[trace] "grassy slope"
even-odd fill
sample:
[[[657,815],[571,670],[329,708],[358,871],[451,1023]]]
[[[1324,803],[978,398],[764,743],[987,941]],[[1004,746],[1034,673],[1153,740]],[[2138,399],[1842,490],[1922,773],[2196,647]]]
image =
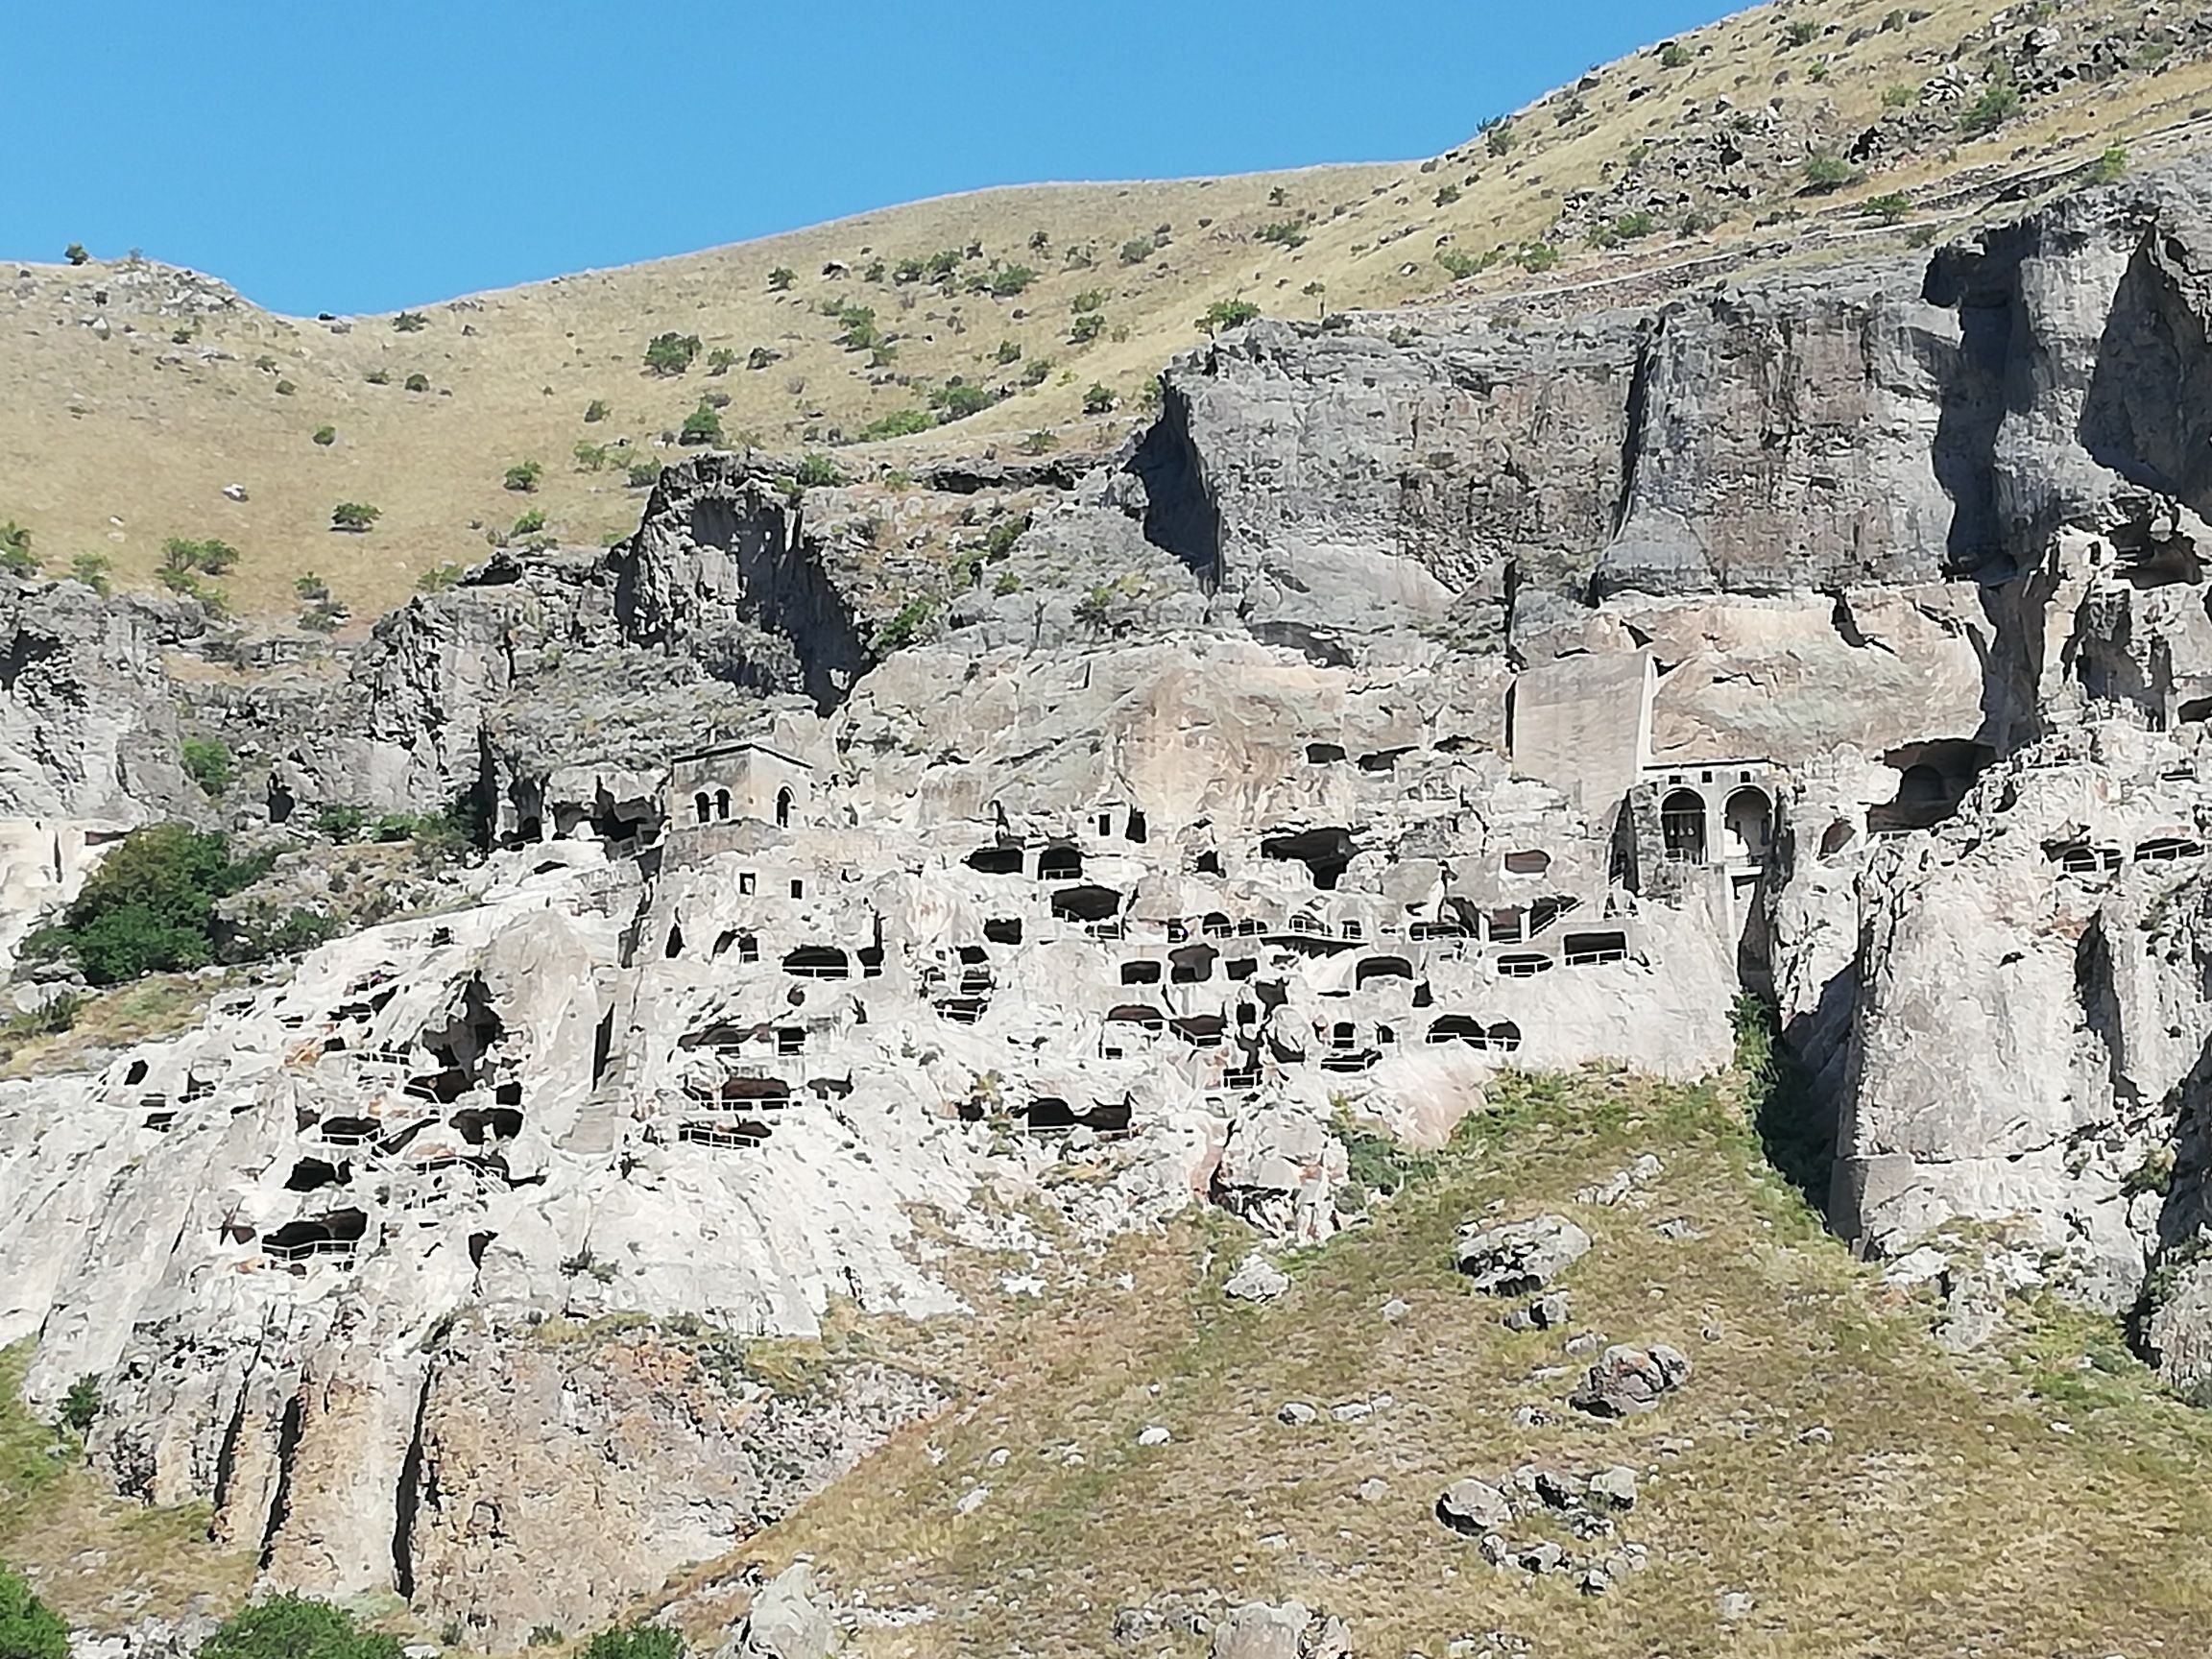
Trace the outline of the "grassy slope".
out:
[[[950,1367],[971,1377],[966,1407],[902,1439],[745,1552],[772,1566],[806,1551],[842,1592],[881,1607],[932,1607],[931,1622],[864,1635],[868,1654],[1110,1652],[1116,1610],[1168,1593],[1215,1590],[1234,1599],[1293,1596],[1349,1618],[1360,1653],[1441,1652],[1456,1637],[1514,1632],[1546,1655],[2144,1652],[2212,1615],[2212,1500],[2199,1478],[2212,1421],[2163,1396],[2106,1324],[2048,1306],[2015,1306],[2015,1327],[1987,1354],[1954,1359],[1928,1337],[1932,1305],[1883,1288],[1758,1160],[1731,1085],[1685,1092],[1594,1074],[1579,1079],[1508,1080],[1494,1109],[1374,1225],[1294,1261],[1295,1290],[1265,1310],[1225,1304],[1217,1289],[1246,1240],[1221,1222],[1122,1247],[1023,1312],[978,1285],[986,1313]],[[1583,1221],[1598,1244],[1567,1277],[1579,1329],[1683,1347],[1697,1367],[1687,1388],[1646,1419],[1606,1426],[1566,1412],[1559,1336],[1511,1334],[1450,1268],[1454,1228],[1496,1204],[1514,1216],[1556,1207]],[[1645,1497],[1621,1532],[1650,1547],[1653,1566],[1600,1599],[1579,1597],[1569,1580],[1496,1574],[1431,1518],[1436,1493],[1464,1473],[1496,1479],[1527,1459],[1585,1469],[1622,1460],[1644,1471]],[[1571,1194],[1651,1149],[1669,1166],[1644,1209],[1575,1207]],[[1388,1392],[1396,1407],[1366,1421],[1290,1430],[1273,1415],[1286,1399],[1329,1406]],[[1717,1610],[1723,1591],[1749,1593],[1755,1608],[1731,1630]],[[1564,1422],[1525,1431],[1511,1421],[1521,1404],[1548,1405]],[[1669,1243],[1650,1225],[1679,1214],[1706,1237]],[[1514,1536],[1573,1544],[1564,1529],[1522,1522]],[[1196,1641],[1155,1635],[1138,1650],[1197,1652]],[[1141,1450],[1137,1433],[1154,1422],[1173,1431],[1171,1444]],[[970,1516],[953,1506],[978,1481],[992,1493]],[[1389,1484],[1379,1503],[1353,1496],[1371,1476]]]
[[[1717,98],[1743,109],[1774,100],[1839,142],[1879,114],[1885,86],[1922,83],[1955,55],[1972,58],[1990,0],[1926,0],[1919,22],[1882,33],[1888,0],[1838,0],[1753,11],[1685,38],[1691,61],[1671,69],[1651,51],[1610,68],[1593,90],[1553,95],[1516,119],[1521,143],[1502,161],[1476,143],[1436,162],[1180,182],[1008,189],[901,207],[766,241],[426,306],[427,329],[398,334],[386,319],[360,319],[347,334],[242,306],[206,319],[189,346],[171,344],[173,321],[108,313],[118,331],[105,341],[81,325],[105,269],[25,268],[32,298],[0,335],[0,516],[27,523],[53,570],[84,551],[108,554],[126,582],[148,580],[164,536],[222,536],[248,554],[228,586],[241,610],[273,617],[294,611],[293,578],[319,571],[364,624],[438,564],[483,557],[483,531],[541,506],[562,540],[589,545],[631,528],[639,503],[615,471],[583,472],[570,460],[580,439],[649,446],[713,390],[730,394],[726,429],[791,449],[917,404],[953,375],[1004,387],[1040,357],[1055,364],[1044,384],[954,426],[886,447],[874,461],[1011,441],[1048,428],[1065,444],[1096,441],[1128,422],[1147,376],[1198,338],[1192,320],[1211,301],[1240,295],[1278,316],[1313,315],[1317,281],[1331,309],[1399,303],[1446,289],[1438,238],[1474,254],[1546,234],[1565,194],[1619,177],[1644,143],[1708,119]],[[1830,196],[1793,203],[1810,224],[1864,229],[1856,203],[1891,188],[1919,192],[1979,168],[1984,180],[2181,119],[2211,80],[2202,64],[2176,64],[2157,76],[2097,88],[2069,107],[2035,108],[1993,136],[1925,156]],[[1760,200],[1707,236],[1606,252],[1578,249],[1542,279],[1502,268],[1455,287],[1461,295],[1558,285],[1776,237],[1752,220],[1797,196],[1802,180],[1790,172],[1760,181]],[[867,264],[977,244],[993,258],[1037,266],[1039,281],[1017,300],[865,281]],[[745,354],[763,345],[784,355],[768,369],[650,378],[639,368],[645,341],[665,329]],[[824,299],[871,303],[900,349],[888,370],[837,347]],[[1085,348],[1068,340],[1074,298],[1102,289],[1108,332]],[[385,516],[367,538],[331,534],[327,516],[340,499],[370,501]],[[548,471],[535,497],[503,490],[505,469],[532,458]],[[1123,410],[1098,423],[1080,409],[1094,382],[1121,394]],[[1258,239],[1266,226],[1303,216],[1310,240],[1293,251]],[[1142,264],[1122,264],[1120,247],[1166,226],[1168,245]],[[1783,33],[1787,19],[1817,21],[1829,33],[1794,47]],[[594,397],[612,405],[610,420],[587,427],[581,414]],[[799,273],[791,293],[769,292],[776,266]],[[1023,348],[1022,365],[992,361],[1003,340]],[[434,390],[411,396],[400,383],[418,371]],[[843,279],[820,275],[830,259],[853,265]],[[325,423],[340,435],[326,449],[310,439]],[[231,482],[251,492],[243,505],[220,493]]]

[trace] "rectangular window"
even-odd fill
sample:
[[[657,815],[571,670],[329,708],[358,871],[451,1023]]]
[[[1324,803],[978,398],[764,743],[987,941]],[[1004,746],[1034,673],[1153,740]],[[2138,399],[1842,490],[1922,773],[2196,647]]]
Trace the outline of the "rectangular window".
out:
[[[800,899],[804,897],[804,881],[800,878],[793,878],[790,883],[790,896],[794,899]]]
[[[741,895],[753,895],[756,890],[756,875],[751,872],[741,872],[738,878],[738,889]]]

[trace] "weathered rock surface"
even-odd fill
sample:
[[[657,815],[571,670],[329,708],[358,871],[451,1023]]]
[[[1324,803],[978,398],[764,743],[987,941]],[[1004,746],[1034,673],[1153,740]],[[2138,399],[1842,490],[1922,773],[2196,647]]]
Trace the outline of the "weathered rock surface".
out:
[[[1692,1363],[1680,1351],[1664,1344],[1653,1344],[1647,1349],[1623,1345],[1610,1346],[1589,1369],[1582,1383],[1570,1397],[1570,1406],[1601,1419],[1638,1416],[1658,1407],[1664,1395],[1683,1385],[1691,1376]]]
[[[1517,1296],[1544,1287],[1592,1248],[1590,1235],[1566,1217],[1552,1214],[1495,1227],[1471,1222],[1462,1228],[1454,1252],[1459,1271],[1469,1276],[1478,1290],[1499,1296]]]

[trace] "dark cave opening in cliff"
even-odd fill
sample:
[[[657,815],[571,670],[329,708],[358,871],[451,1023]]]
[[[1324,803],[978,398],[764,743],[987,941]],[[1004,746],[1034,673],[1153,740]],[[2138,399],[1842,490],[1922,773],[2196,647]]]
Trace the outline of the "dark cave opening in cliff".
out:
[[[1317,890],[1334,890],[1358,851],[1351,832],[1341,828],[1324,828],[1302,831],[1281,832],[1262,838],[1261,850],[1264,858],[1286,862],[1305,863]]]

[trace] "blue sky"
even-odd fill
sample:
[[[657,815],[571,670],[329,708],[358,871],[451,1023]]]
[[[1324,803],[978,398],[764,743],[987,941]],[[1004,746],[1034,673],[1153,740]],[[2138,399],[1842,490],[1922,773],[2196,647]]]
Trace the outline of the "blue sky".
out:
[[[108,257],[131,250],[224,276],[261,303],[293,313],[371,311],[751,238],[906,200],[1003,182],[1187,176],[1426,156],[1458,144],[1481,122],[1605,60],[1735,9],[1713,0],[1379,0],[1349,6],[1318,0],[906,1],[824,4],[545,0],[207,0],[199,5],[0,0],[0,58],[10,94],[0,152],[0,259],[54,259],[74,240]]]

